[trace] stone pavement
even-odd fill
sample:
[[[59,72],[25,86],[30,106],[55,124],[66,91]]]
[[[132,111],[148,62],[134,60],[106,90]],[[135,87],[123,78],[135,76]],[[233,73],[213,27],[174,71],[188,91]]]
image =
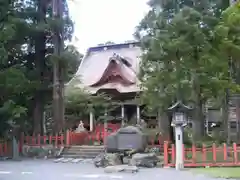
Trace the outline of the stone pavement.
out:
[[[53,160],[53,162],[58,163],[93,163],[93,159],[89,159],[75,158],[60,158]]]
[[[122,172],[116,173],[104,173],[104,168],[95,168],[92,163],[54,163],[53,160],[26,160],[13,162],[15,161],[0,161],[0,180],[56,180],[54,179],[61,180],[122,180],[144,180],[148,179],[155,180],[165,180],[163,179],[172,180],[215,180],[212,178],[206,177],[202,175],[194,175],[188,171],[183,171],[179,172],[172,169],[164,169],[156,168],[144,169],[140,169],[138,173],[126,173]],[[225,180],[223,179],[217,179],[220,180]]]

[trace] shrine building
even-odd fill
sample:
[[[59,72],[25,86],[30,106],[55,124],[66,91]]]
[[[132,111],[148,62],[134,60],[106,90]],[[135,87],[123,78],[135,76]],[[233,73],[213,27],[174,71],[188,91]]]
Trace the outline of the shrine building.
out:
[[[137,97],[141,91],[140,86],[140,82],[138,78],[139,69],[140,63],[141,49],[138,42],[130,42],[132,43],[115,44],[100,46],[92,47],[87,50],[87,52],[79,66],[78,70],[75,76],[69,83],[73,81],[78,83],[74,84],[74,88],[83,88],[92,95],[95,95],[99,93],[105,93],[111,96],[113,100],[116,100],[122,103],[114,111],[110,112],[109,111],[110,115],[115,117],[120,116],[128,121],[137,121],[134,123],[139,123],[141,119],[141,111],[143,107],[138,102]],[[93,128],[94,115],[91,113],[89,122],[91,131]]]

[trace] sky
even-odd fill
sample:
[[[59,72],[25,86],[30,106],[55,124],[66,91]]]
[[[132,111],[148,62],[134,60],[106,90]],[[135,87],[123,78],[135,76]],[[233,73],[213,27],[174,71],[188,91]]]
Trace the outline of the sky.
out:
[[[69,7],[70,15],[73,19],[75,28],[74,37],[72,42],[78,49],[81,53],[85,53],[88,48],[94,46],[98,44],[107,42],[108,41],[112,41],[116,43],[121,43],[127,40],[133,40],[133,35],[135,28],[147,12],[148,8],[147,4],[148,0],[69,0]]]

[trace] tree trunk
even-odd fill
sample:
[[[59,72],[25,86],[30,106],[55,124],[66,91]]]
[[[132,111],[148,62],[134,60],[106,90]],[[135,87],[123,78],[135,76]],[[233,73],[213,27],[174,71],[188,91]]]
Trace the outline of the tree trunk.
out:
[[[226,96],[223,98],[222,109],[222,126],[221,130],[222,129],[224,134],[223,134],[225,139],[227,139],[228,144],[230,143],[229,130],[229,125],[228,123],[229,119],[228,114],[229,116],[229,103],[228,105],[229,97],[229,93],[228,91],[230,90],[226,89],[224,95]]]
[[[194,112],[194,116],[192,124],[193,134],[193,141],[196,141],[201,140],[204,135],[204,117],[202,107],[203,103],[202,105],[201,101],[198,101],[196,104]]]
[[[33,126],[33,133],[36,134],[42,133],[42,125],[41,127],[43,116],[43,108],[41,96],[41,92],[37,92],[35,95],[34,106],[34,111],[33,115],[34,119]]]
[[[59,112],[59,97],[60,99],[59,90],[60,92],[59,88],[60,84],[59,86],[59,63],[54,61],[53,70],[53,117],[54,127],[53,129],[54,133],[58,133],[60,129],[59,126],[60,113]]]
[[[192,127],[193,131],[193,141],[196,141],[201,140],[201,139],[204,135],[204,121],[203,108],[203,104],[201,94],[201,88],[198,81],[198,77],[196,73],[194,73],[193,76],[193,95],[195,103],[195,107],[193,117]]]
[[[240,124],[240,100],[237,96],[236,103],[236,117],[237,117],[236,119],[237,123],[236,121],[237,129],[237,141],[239,141],[240,137],[240,132],[239,128]],[[240,84],[240,62],[237,61],[235,64],[236,82],[239,86]]]
[[[194,114],[194,118],[192,123],[193,135],[193,141],[195,142],[201,140],[204,135],[204,121],[203,114],[201,110],[203,108],[198,107],[198,108],[196,107]]]
[[[157,115],[158,121],[158,125],[162,136],[164,140],[170,140],[171,138],[170,131],[171,125],[171,121],[170,123],[169,118],[166,112],[163,112],[159,110],[158,113],[158,117]]]
[[[53,116],[55,127],[54,129],[55,133],[59,133],[62,129],[63,131],[64,123],[64,82],[63,78],[64,72],[64,68],[59,60],[55,60],[54,63],[53,84],[54,82],[53,95]],[[54,30],[54,53],[56,57],[60,57],[61,54],[63,49],[63,38],[62,40],[63,27],[56,27]],[[60,20],[62,20],[63,13],[62,10],[62,1],[56,0],[57,1],[53,1],[53,7],[52,11],[55,19]]]
[[[59,81],[60,87],[59,92],[60,90],[59,95],[60,93],[59,102],[59,127],[60,131],[63,130],[64,130],[65,124],[65,115],[64,117],[65,113],[64,98],[64,67],[60,66],[60,72],[59,77],[60,75]]]
[[[46,40],[45,33],[46,32],[42,31],[36,35],[35,48],[35,63],[38,80],[40,81],[40,83],[36,91],[35,96],[34,120],[34,133],[43,133],[43,126],[42,128],[43,121],[44,101],[44,94],[45,96],[44,89],[44,85],[45,57],[45,46]],[[45,23],[46,11],[47,1],[43,0],[39,0],[38,3],[38,15],[37,24]]]

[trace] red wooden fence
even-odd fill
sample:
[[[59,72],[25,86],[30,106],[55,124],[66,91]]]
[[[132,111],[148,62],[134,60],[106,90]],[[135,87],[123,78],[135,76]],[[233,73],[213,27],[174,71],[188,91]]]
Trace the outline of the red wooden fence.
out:
[[[12,152],[12,145],[10,141],[1,141],[0,144],[0,157],[7,156],[11,156]]]
[[[63,135],[59,135],[51,136],[53,135],[45,136],[47,135],[43,136],[38,135],[36,136],[25,136],[24,133],[21,137],[20,144],[25,144],[33,146],[51,145],[53,145],[57,147],[60,146],[64,146],[65,136]]]
[[[215,143],[213,143],[211,147],[207,147],[203,144],[200,148],[194,145],[193,144],[191,148],[185,148],[183,144],[183,148],[184,166],[187,167],[196,167],[215,166],[239,166],[240,164],[240,147],[238,147],[236,143],[232,143],[234,144],[228,147],[225,143],[221,146],[217,147]],[[176,155],[176,151],[174,143],[170,145],[167,141],[164,144],[164,165],[167,167],[174,167],[175,165]]]
[[[31,136],[22,134],[19,143],[19,152],[23,151],[22,150],[22,145],[38,146],[53,145],[57,147],[63,146],[80,145],[100,145],[104,143],[105,136],[109,136],[112,132],[107,133],[105,134],[100,132],[96,133],[92,133],[86,132],[76,133],[68,131],[65,135],[55,135],[43,136],[37,135]],[[162,149],[163,149],[163,143],[164,141],[161,136],[157,137],[153,137],[149,138],[149,147],[156,147]],[[11,151],[11,142],[0,142],[0,156],[5,156],[11,154],[10,149]]]
[[[213,143],[210,148],[203,144],[201,147],[197,147],[193,144],[191,148],[186,148],[183,144],[184,162],[184,166],[187,167],[217,166],[240,166],[240,147],[234,142],[230,147],[225,144],[218,146]],[[21,148],[23,144],[34,146],[52,145],[57,146],[84,145],[82,144],[93,144],[94,142],[103,143],[104,139],[104,134],[100,133],[94,134],[87,133],[89,132],[79,133],[68,132],[64,135],[46,136],[39,136],[41,135],[33,136],[25,136],[23,133],[19,144],[19,150],[21,153]],[[174,167],[176,158],[176,150],[175,145],[170,143],[166,141],[163,144],[163,140],[161,136],[157,137],[149,138],[149,147],[156,147],[164,152],[164,165],[168,167]],[[5,142],[0,142],[0,156],[10,156],[12,149],[10,140]],[[106,136],[110,135],[108,133]]]
[[[84,132],[80,133],[68,132],[67,136],[68,137],[66,138],[70,140],[65,144],[68,145],[82,145],[84,144],[93,145],[95,141],[96,144],[103,144],[105,139],[104,137],[106,136],[106,137],[110,135],[113,132],[109,132],[105,134],[100,132],[96,133],[92,133]],[[149,137],[148,144],[151,147],[155,147],[164,149],[163,148],[164,140],[162,136],[160,135],[156,137]]]

